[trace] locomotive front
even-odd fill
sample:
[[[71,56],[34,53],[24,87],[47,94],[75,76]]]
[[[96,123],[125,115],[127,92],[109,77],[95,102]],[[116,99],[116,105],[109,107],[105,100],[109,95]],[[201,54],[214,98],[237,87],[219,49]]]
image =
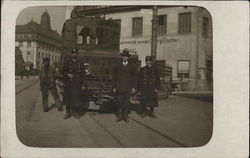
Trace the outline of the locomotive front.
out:
[[[79,57],[84,64],[86,75],[87,73],[87,79],[88,89],[87,93],[89,99],[94,101],[96,105],[97,104],[103,104],[109,102],[113,100],[111,83],[112,81],[112,72],[114,67],[120,60],[119,44],[120,42],[120,25],[115,22],[111,20],[105,20],[101,18],[93,17],[95,18],[87,17],[80,17],[67,20],[64,24],[62,33],[63,41],[63,58],[67,56],[70,52],[72,48],[79,48]],[[136,62],[139,60],[135,54],[131,60]]]

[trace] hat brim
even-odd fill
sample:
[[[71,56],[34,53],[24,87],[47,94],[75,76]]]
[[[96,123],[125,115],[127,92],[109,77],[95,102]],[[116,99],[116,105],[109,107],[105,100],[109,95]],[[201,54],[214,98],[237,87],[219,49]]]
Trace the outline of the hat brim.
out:
[[[130,55],[128,54],[121,54],[122,57],[127,56],[125,57],[130,57]]]

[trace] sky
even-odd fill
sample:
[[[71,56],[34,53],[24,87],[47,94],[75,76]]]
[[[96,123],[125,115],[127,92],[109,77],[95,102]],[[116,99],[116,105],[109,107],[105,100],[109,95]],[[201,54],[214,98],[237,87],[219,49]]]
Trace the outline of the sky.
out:
[[[58,33],[61,34],[62,28],[64,23],[66,19],[66,13],[65,11],[66,7],[30,7],[22,10],[17,17],[16,22],[17,25],[20,25],[25,24],[31,21],[32,17],[34,22],[40,23],[41,17],[41,16],[45,11],[46,9],[48,13],[49,13],[51,21],[51,27],[53,30],[57,30]]]

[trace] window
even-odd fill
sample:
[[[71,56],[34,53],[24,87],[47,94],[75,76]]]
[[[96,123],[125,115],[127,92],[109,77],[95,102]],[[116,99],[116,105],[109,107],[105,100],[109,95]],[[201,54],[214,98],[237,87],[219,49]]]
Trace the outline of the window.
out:
[[[179,15],[179,19],[178,32],[181,33],[191,33],[191,13],[180,13]]]
[[[132,36],[142,36],[143,22],[143,18],[141,17],[136,17],[131,20],[133,20],[132,23]]]
[[[33,36],[30,34],[28,34],[28,37],[31,38]]]
[[[30,55],[30,51],[27,51],[27,56]]]
[[[203,17],[202,24],[202,35],[205,37],[209,36],[208,35],[208,23],[209,21],[207,17]]]
[[[28,38],[28,34],[24,34],[24,38]]]
[[[87,37],[90,36],[90,28],[86,26],[82,26],[80,25],[76,27],[77,31],[77,44],[87,44]]]
[[[188,60],[184,61],[177,61],[177,68],[178,78],[189,78],[189,73],[190,65],[190,61]]]
[[[104,45],[110,44],[110,39],[111,41],[110,34],[110,30],[108,28],[102,27],[97,27],[96,30],[96,34],[97,38],[95,38],[95,42],[93,43],[97,44]],[[87,44],[89,40],[87,37]]]
[[[157,33],[160,35],[162,35],[166,34],[167,20],[167,16],[165,15],[159,15],[158,18],[158,24]]]
[[[27,43],[27,47],[31,47],[31,42],[29,40]]]
[[[23,42],[19,42],[19,46],[23,46]]]

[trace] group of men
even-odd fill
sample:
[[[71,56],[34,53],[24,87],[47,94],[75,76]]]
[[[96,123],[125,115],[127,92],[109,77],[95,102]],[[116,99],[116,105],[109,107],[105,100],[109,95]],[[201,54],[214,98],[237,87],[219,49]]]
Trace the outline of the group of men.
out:
[[[118,115],[117,122],[123,120],[128,123],[128,115],[130,107],[130,98],[132,94],[140,93],[140,101],[142,109],[141,114],[142,118],[148,115],[152,117],[156,117],[154,113],[154,107],[158,105],[158,99],[157,94],[160,88],[160,80],[159,73],[153,62],[152,56],[146,56],[146,66],[142,67],[138,72],[138,66],[129,60],[130,55],[128,51],[124,50],[121,55],[123,60],[114,68],[112,82],[113,92],[117,102],[116,103],[118,109],[117,113]],[[57,64],[53,64],[50,68],[49,58],[44,58],[42,68],[40,72],[40,83],[43,100],[43,112],[49,112],[48,97],[49,91],[54,99],[57,107],[59,111],[63,110],[62,104],[66,104],[66,114],[63,119],[67,119],[73,115],[75,118],[80,118],[79,112],[81,111],[84,93],[87,88],[86,76],[84,67],[83,63],[79,60],[78,55],[78,49],[73,49],[70,56],[65,59],[62,66],[61,73],[63,80],[64,85],[63,98],[61,102],[56,84],[59,74],[59,69]],[[147,107],[151,108],[148,112]]]
[[[117,122],[123,120],[128,123],[128,116],[130,104],[130,98],[131,94],[140,92],[140,103],[142,108],[141,115],[142,118],[146,116],[148,111],[147,112],[147,107],[151,108],[148,115],[154,118],[156,117],[154,113],[154,107],[158,105],[158,96],[157,94],[160,89],[160,81],[159,72],[153,63],[153,60],[151,56],[146,56],[146,66],[142,67],[137,73],[137,65],[132,63],[129,59],[130,55],[128,51],[124,50],[121,55],[122,57],[122,62],[116,66],[113,75],[113,91],[116,95],[117,99],[118,111],[118,115]]]

